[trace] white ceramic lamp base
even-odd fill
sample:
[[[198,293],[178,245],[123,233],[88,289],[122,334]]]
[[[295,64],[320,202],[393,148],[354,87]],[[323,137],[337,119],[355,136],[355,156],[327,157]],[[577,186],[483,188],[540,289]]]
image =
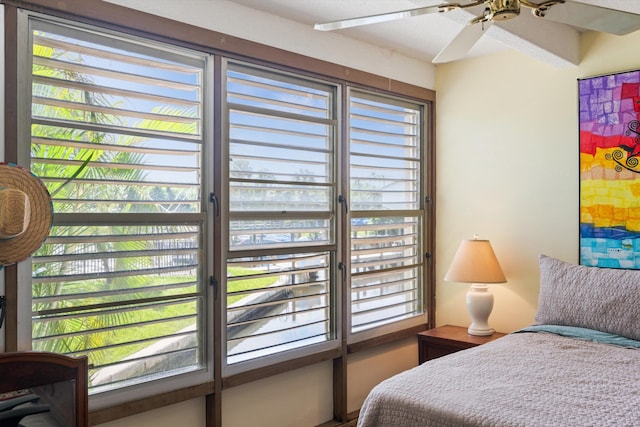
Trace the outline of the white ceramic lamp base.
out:
[[[488,319],[493,307],[494,299],[493,295],[488,289],[487,285],[479,284],[472,284],[466,295],[466,302],[468,311],[471,317],[472,322],[468,329],[469,335],[486,336],[492,335],[495,331],[494,329],[489,327]]]

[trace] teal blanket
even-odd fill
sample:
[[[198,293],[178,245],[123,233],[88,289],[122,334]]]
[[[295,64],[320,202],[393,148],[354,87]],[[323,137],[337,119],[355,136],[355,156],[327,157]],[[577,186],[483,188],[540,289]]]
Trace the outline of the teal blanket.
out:
[[[625,337],[596,330],[578,327],[555,325],[550,325],[544,324],[542,325],[533,325],[516,331],[513,333],[530,332],[545,332],[567,337],[608,344],[629,348],[640,348],[640,341],[633,340]]]

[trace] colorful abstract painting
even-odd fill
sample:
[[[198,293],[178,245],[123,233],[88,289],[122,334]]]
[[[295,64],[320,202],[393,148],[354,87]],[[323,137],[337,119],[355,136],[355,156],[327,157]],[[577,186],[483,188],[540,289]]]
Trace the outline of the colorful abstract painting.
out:
[[[640,70],[590,78],[579,80],[580,169],[580,263],[589,266],[629,269],[640,269],[640,76]]]

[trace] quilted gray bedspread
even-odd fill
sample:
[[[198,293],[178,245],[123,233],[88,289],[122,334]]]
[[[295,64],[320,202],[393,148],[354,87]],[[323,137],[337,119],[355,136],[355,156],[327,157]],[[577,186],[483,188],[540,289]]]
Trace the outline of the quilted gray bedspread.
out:
[[[546,333],[519,333],[510,335],[487,344],[433,360],[384,381],[373,389],[363,404],[358,423],[358,427],[453,426],[640,426],[640,350],[574,339]]]

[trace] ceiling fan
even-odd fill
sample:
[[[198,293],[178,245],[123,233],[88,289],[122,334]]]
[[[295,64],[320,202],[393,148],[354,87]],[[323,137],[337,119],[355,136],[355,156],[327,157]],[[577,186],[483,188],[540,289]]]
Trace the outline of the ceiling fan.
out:
[[[516,17],[520,14],[521,6],[530,9],[534,16],[584,29],[620,35],[627,34],[640,29],[640,14],[631,13],[577,2],[570,0],[547,0],[537,3],[531,0],[476,0],[465,4],[449,3],[380,14],[359,17],[324,23],[314,25],[315,30],[329,31],[396,20],[428,14],[441,13],[484,6],[482,14],[471,20],[454,39],[454,40],[438,53],[432,62],[437,63],[447,62],[458,59],[465,55],[482,36],[492,23],[511,19]]]

